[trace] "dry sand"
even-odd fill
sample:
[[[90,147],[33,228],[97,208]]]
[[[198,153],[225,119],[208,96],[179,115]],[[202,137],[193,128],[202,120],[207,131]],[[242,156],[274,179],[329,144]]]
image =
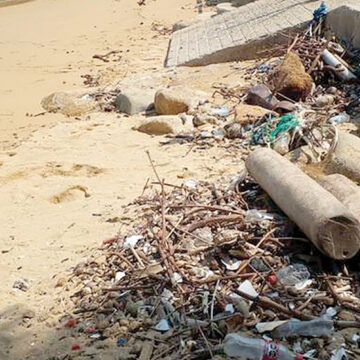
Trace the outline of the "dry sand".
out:
[[[98,76],[101,86],[131,78],[136,74],[145,74],[159,84],[186,83],[210,92],[212,82],[221,80],[228,82],[237,81],[236,74],[222,78],[232,72],[229,64],[212,66],[199,69],[162,69],[169,37],[151,29],[154,22],[170,27],[179,20],[197,16],[193,0],[147,0],[145,6],[139,6],[135,0],[37,0],[0,7],[0,221],[2,227],[0,235],[0,264],[2,279],[0,287],[0,359],[45,359],[69,347],[69,342],[59,343],[59,336],[51,326],[57,321],[56,316],[67,309],[53,300],[63,289],[56,289],[55,284],[65,271],[77,263],[105,239],[116,234],[124,221],[121,215],[125,204],[140,194],[147,179],[153,176],[145,154],[149,149],[161,175],[170,181],[181,182],[183,177],[208,178],[224,173],[237,173],[241,160],[215,150],[187,153],[188,147],[177,145],[164,149],[159,146],[159,138],[154,138],[131,130],[133,119],[110,113],[94,113],[76,118],[67,118],[58,114],[35,115],[44,112],[39,103],[43,97],[54,91],[83,88],[81,75],[88,74]],[[107,63],[91,58],[95,54],[103,54],[115,49],[122,50],[121,59]],[[31,287],[27,292],[13,291],[11,286],[19,278],[31,279]],[[28,309],[34,312],[28,321]]]

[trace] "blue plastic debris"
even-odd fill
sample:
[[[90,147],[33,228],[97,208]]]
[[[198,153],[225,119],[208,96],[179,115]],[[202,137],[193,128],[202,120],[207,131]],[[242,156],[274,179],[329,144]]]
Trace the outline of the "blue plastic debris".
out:
[[[319,7],[319,8],[314,11],[313,14],[314,20],[318,21],[321,18],[327,14],[328,10],[327,6],[324,1],[323,1]]]
[[[117,346],[121,346],[125,344],[127,341],[126,339],[120,337],[120,338],[117,339]]]

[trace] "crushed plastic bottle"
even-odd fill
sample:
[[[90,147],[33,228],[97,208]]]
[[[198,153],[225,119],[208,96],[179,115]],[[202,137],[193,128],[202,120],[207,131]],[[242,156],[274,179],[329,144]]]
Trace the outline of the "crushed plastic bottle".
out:
[[[304,264],[300,263],[295,263],[279,270],[276,274],[278,279],[284,286],[297,287],[308,280],[309,280],[310,276],[310,274],[307,268]]]
[[[272,333],[275,338],[293,337],[302,336],[315,337],[330,336],[334,329],[334,324],[332,320],[322,319],[316,319],[309,321],[302,321],[294,319],[286,323],[281,325],[275,329]]]
[[[267,213],[264,211],[259,210],[255,209],[251,209],[246,212],[245,221],[248,222],[258,222],[266,220],[270,220],[270,221],[275,219],[275,215],[270,213]]]
[[[227,356],[238,357],[255,360],[302,360],[303,358],[301,354],[295,355],[284,346],[276,342],[255,338],[246,337],[239,333],[230,333],[225,338],[224,347],[224,351]]]
[[[329,123],[333,125],[340,124],[348,122],[350,122],[350,115],[349,115],[345,112],[343,112],[339,114],[330,118],[329,121]]]
[[[283,155],[287,154],[289,151],[289,146],[291,139],[291,137],[289,133],[282,133],[275,141],[273,145],[273,149],[280,154]]]

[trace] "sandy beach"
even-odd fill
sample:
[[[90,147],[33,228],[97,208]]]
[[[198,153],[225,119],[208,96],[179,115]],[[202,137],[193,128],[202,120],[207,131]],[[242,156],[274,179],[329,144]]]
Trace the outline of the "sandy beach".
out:
[[[0,210],[1,233],[0,238],[0,263],[2,278],[0,289],[0,358],[5,360],[25,359],[47,359],[59,349],[68,347],[69,343],[60,343],[50,329],[57,322],[57,316],[67,310],[53,300],[64,290],[54,287],[63,273],[83,259],[105,239],[115,235],[119,230],[125,204],[140,194],[148,178],[154,177],[144,152],[149,149],[163,177],[176,183],[187,177],[210,178],[220,173],[237,173],[238,162],[225,154],[210,151],[206,156],[214,160],[213,165],[203,159],[206,154],[188,153],[187,148],[175,146],[163,152],[158,139],[131,130],[134,120],[115,113],[96,113],[75,117],[45,113],[40,104],[42,98],[55,91],[85,89],[81,75],[90,74],[96,76],[101,87],[116,83],[137,81],[136,76],[151,76],[159,85],[185,83],[210,92],[212,83],[220,76],[232,73],[229,65],[217,65],[201,68],[162,69],[169,37],[154,30],[154,23],[169,29],[178,20],[193,18],[198,16],[192,0],[182,0],[170,4],[167,0],[146,1],[145,6],[139,6],[135,0],[38,0],[0,7]],[[108,63],[93,58],[93,54],[104,54],[113,50],[121,50],[121,57]],[[31,286],[27,292],[16,291],[11,288],[15,281],[22,278],[29,279]],[[235,80],[230,76],[227,81]]]

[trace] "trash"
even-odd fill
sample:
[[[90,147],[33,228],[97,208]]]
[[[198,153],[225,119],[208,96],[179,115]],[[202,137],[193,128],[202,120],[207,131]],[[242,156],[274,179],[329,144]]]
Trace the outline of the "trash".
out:
[[[12,288],[15,290],[20,290],[24,292],[28,291],[30,287],[31,283],[31,280],[24,278],[23,278],[15,281]]]
[[[332,354],[330,360],[347,360],[348,358],[345,347],[342,346]]]
[[[74,344],[74,346],[73,344],[71,349],[74,351],[80,350],[81,348],[82,347],[78,344]]]
[[[225,117],[229,115],[230,112],[227,106],[223,105],[223,106],[216,108],[212,108],[211,110],[211,114],[216,115],[221,117]]]
[[[276,274],[271,274],[267,276],[266,279],[270,284],[270,285],[275,286],[277,284],[278,280],[278,278]]]
[[[331,53],[326,49],[325,49],[322,54],[322,58],[326,64],[328,64],[335,74],[338,77],[342,80],[347,81],[356,80],[357,78],[349,69],[346,63],[338,56]]]
[[[353,257],[358,251],[360,247],[360,224],[349,210],[332,195],[294,165],[271,149],[260,148],[252,152],[246,160],[246,167],[249,172],[276,203],[300,228],[309,238],[318,249],[326,255],[335,259],[347,259]]]
[[[196,189],[198,182],[197,180],[193,179],[186,179],[184,182],[184,186],[188,188],[189,189]]]
[[[121,271],[117,272],[116,272],[115,276],[115,280],[116,282],[120,280],[126,276],[126,273]]]
[[[77,321],[73,318],[71,318],[66,322],[65,326],[71,328],[73,328],[75,326],[76,322]]]
[[[248,92],[246,99],[247,104],[260,106],[261,107],[271,110],[275,108],[278,103],[278,100],[273,95],[269,88],[265,85],[264,84],[260,84],[251,88]]]
[[[235,309],[233,304],[226,304],[225,308],[225,312],[227,312],[231,314],[235,313]]]
[[[164,319],[162,319],[156,324],[155,329],[156,330],[161,332],[165,332],[171,329],[171,325],[170,327],[168,320]]]
[[[307,268],[304,264],[300,263],[296,263],[292,265],[290,265],[277,271],[276,275],[279,281],[285,286],[292,287],[296,286],[300,286],[306,281],[310,278],[310,274]]]
[[[247,211],[245,217],[245,221],[250,222],[259,222],[268,220],[270,221],[274,220],[275,216],[274,214],[270,214],[262,210],[252,209]]]
[[[221,259],[221,261],[225,266],[227,270],[234,271],[238,270],[240,267],[242,262],[243,261],[234,259],[228,258],[226,259]]]
[[[339,124],[350,122],[351,118],[346,112],[343,112],[339,114],[330,118],[329,121],[329,123],[334,125]]]
[[[278,153],[281,155],[284,155],[288,153],[289,151],[289,149],[291,138],[290,134],[285,132],[285,133],[280,134],[273,144],[273,149]]]
[[[239,333],[230,333],[225,337],[224,346],[224,351],[227,356],[244,358],[256,360],[262,359],[295,360],[302,360],[302,355],[295,355],[289,351],[286,347],[276,342],[268,341],[261,339],[247,337]]]
[[[314,20],[317,21],[319,20],[327,14],[328,10],[327,6],[325,2],[326,1],[322,1],[319,7],[315,11],[314,9],[313,16]]]
[[[335,308],[331,307],[327,308],[325,313],[321,316],[324,319],[331,320],[335,319],[334,318],[337,314],[337,310]]]
[[[138,242],[143,239],[143,236],[141,235],[134,235],[126,238],[124,244],[124,248],[127,249],[135,247]]]
[[[127,343],[127,340],[125,338],[119,337],[121,338],[118,338],[116,342],[117,346],[121,346]]]
[[[277,328],[281,325],[285,324],[290,320],[281,320],[281,321],[263,322],[258,323],[255,327],[256,327],[256,330],[260,333],[268,332],[272,331]]]
[[[305,68],[297,54],[293,52],[289,52],[285,57],[283,62],[280,66],[274,73],[272,77],[276,91],[290,99],[297,101],[306,99],[310,93],[313,85],[313,80],[311,76],[305,71]]]
[[[275,338],[300,337],[298,336],[315,337],[330,336],[334,330],[334,324],[332,320],[322,319],[317,319],[309,321],[291,320],[281,325],[274,330],[272,334]]]
[[[240,290],[241,292],[251,296],[256,297],[259,295],[249,280],[244,280],[246,281],[242,282],[238,288],[239,292]]]

